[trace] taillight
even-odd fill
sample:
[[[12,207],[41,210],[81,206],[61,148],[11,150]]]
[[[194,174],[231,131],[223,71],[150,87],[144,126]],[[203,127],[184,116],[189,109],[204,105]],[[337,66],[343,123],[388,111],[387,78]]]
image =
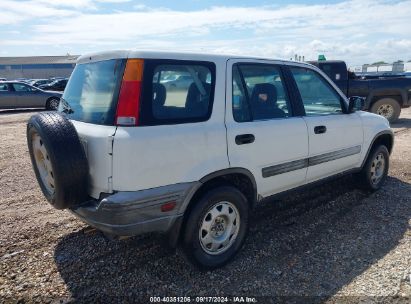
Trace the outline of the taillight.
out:
[[[136,126],[139,122],[139,118],[141,85],[143,73],[143,67],[144,61],[140,59],[128,59],[126,65],[121,85],[118,101],[116,115],[115,119],[116,125],[129,126]]]

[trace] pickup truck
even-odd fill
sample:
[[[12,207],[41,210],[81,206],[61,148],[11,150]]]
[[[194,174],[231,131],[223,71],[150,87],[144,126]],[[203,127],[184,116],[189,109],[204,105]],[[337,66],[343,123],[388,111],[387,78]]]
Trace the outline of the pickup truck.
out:
[[[340,88],[347,97],[356,96],[360,96],[365,98],[365,105],[363,109],[383,116],[391,122],[395,122],[399,117],[401,112],[401,108],[406,108],[411,106],[411,79],[405,77],[376,79],[363,79],[357,76],[352,72],[348,72],[345,61],[311,61],[310,63],[316,66],[326,73],[329,78]]]

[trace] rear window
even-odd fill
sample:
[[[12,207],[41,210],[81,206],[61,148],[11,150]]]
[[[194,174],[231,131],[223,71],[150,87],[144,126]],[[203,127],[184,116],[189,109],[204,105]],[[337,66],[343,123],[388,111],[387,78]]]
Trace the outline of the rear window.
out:
[[[59,108],[59,112],[65,112],[71,119],[94,124],[113,125],[116,108],[116,101],[117,99],[125,64],[125,60],[121,59],[115,59],[91,63],[77,64],[69,80],[64,92],[62,101]]]
[[[146,60],[144,68],[143,100],[142,104],[141,121],[142,125],[151,125],[174,124],[205,121],[209,119],[212,110],[215,82],[215,64],[207,62],[166,60]]]

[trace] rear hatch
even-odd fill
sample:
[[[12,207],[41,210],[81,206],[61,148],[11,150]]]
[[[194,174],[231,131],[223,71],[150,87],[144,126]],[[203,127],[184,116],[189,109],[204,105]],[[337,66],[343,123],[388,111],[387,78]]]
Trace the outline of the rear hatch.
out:
[[[167,185],[175,183],[195,181],[209,173],[228,166],[224,120],[218,117],[211,119],[216,75],[215,64],[210,62],[183,60],[128,58],[128,54],[122,52],[107,55],[106,53],[93,56],[81,57],[69,81],[61,101],[59,110],[73,122],[85,149],[90,169],[90,185],[89,194],[96,199],[103,193],[112,193],[113,189],[117,191],[133,191]]]
[[[59,110],[71,120],[75,127],[85,150],[89,165],[90,170],[89,175],[90,185],[89,194],[95,198],[99,198],[101,193],[112,193],[112,151],[113,139],[117,128],[114,122],[116,113],[117,101],[120,89],[126,61],[125,59],[105,59],[89,57],[76,65],[64,92],[60,105]]]

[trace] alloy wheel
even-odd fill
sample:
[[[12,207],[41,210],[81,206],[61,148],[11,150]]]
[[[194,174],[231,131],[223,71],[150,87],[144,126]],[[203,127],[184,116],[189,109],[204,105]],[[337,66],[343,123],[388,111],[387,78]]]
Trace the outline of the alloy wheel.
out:
[[[59,100],[54,98],[50,100],[49,103],[49,108],[53,110],[57,110],[57,109],[59,105]]]

